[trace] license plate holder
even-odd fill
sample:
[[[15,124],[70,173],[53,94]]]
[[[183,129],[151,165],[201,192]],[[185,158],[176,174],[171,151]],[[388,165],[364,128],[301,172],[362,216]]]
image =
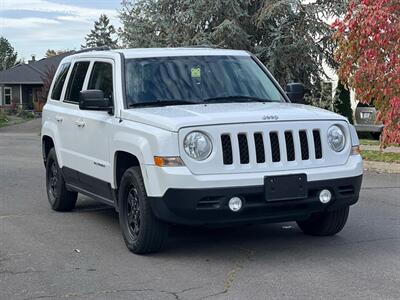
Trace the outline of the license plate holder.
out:
[[[371,113],[369,112],[361,112],[361,118],[364,119],[369,119],[371,117]]]
[[[264,176],[264,185],[265,199],[267,202],[280,201],[295,200],[302,199],[306,198],[308,194],[307,181],[307,174],[293,174],[291,175],[269,176]]]

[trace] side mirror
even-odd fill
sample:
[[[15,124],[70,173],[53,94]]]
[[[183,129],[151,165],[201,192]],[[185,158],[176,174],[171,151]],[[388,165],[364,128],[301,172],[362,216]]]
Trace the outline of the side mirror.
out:
[[[296,103],[304,104],[305,103],[304,99],[305,93],[305,89],[303,84],[301,83],[288,83],[286,87],[286,93],[291,101],[291,102]]]
[[[84,91],[80,91],[79,100],[79,108],[82,110],[89,110],[108,111],[112,111],[112,106],[110,106],[110,101],[108,98],[104,98],[104,92],[100,90],[82,90]]]

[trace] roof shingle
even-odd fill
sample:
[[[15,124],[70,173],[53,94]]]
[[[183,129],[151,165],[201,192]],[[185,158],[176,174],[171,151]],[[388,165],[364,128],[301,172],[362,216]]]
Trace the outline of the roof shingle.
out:
[[[57,68],[62,59],[67,56],[74,52],[68,52],[59,55],[47,58],[42,59],[38,61],[28,64],[20,64],[15,66],[11,68],[0,72],[0,84],[42,84],[43,82],[42,78],[47,70],[53,66]]]

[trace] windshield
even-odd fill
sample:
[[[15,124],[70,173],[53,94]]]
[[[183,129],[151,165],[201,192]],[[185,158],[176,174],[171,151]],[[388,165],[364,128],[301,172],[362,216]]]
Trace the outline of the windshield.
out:
[[[127,59],[126,64],[126,89],[127,103],[129,107],[147,105],[172,105],[217,102],[260,101],[270,101],[279,102],[284,101],[282,95],[267,75],[251,57],[231,56],[186,56],[184,57],[166,57],[135,59]]]

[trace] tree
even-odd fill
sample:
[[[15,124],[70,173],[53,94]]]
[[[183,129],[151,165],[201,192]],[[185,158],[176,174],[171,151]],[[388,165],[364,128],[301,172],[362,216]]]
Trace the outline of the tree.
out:
[[[125,46],[130,47],[136,47],[210,45],[229,48],[249,50],[257,55],[261,60],[268,67],[280,84],[284,85],[292,81],[300,81],[310,90],[320,89],[320,81],[326,77],[322,67],[323,60],[333,67],[335,63],[333,59],[334,44],[330,37],[333,31],[323,18],[338,16],[344,11],[345,0],[330,1],[326,0],[311,1],[291,0],[142,0],[137,1],[129,0],[123,0],[120,15],[122,27],[119,33]]]
[[[383,145],[390,143],[400,143],[400,23],[400,2],[396,0],[353,0],[349,6],[347,12],[342,20],[338,20],[332,25],[336,30],[334,37],[338,44],[336,58],[340,65],[339,76],[349,87],[355,90],[356,96],[361,102],[369,104],[373,101],[375,107],[379,110],[378,119],[383,121],[385,128],[381,140]]]
[[[338,85],[335,92],[334,105],[334,111],[344,116],[348,119],[350,123],[353,123],[353,112],[351,106],[350,90],[349,92],[348,88],[347,90],[341,81],[339,81]]]
[[[0,71],[8,69],[14,66],[17,62],[17,52],[14,51],[14,49],[6,38],[2,37],[0,37]]]
[[[48,67],[47,67],[45,71],[43,76],[41,76],[42,82],[43,80],[42,94],[44,101],[46,101],[50,90],[51,85],[57,69],[56,66],[52,65]]]
[[[99,16],[99,20],[94,22],[94,27],[89,34],[85,37],[86,43],[85,45],[82,45],[82,48],[89,48],[107,46],[111,48],[117,48],[118,44],[117,43],[117,39],[112,38],[116,33],[114,26],[110,24],[109,18],[104,14]]]
[[[46,59],[47,58],[55,56],[69,52],[73,51],[71,50],[66,49],[64,50],[60,50],[48,49],[45,54]]]

